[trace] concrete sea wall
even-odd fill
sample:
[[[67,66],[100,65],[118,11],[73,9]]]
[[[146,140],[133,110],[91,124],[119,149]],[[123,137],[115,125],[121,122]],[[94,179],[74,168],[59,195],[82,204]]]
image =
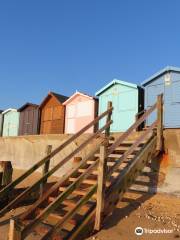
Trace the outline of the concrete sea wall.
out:
[[[66,134],[59,135],[37,135],[31,136],[9,137],[0,137],[0,161],[12,161],[13,168],[20,169],[29,169],[33,165],[44,157],[47,145],[52,145],[52,151],[68,139],[71,135]],[[85,134],[74,141],[70,144],[63,150],[56,155],[51,161],[50,167],[54,166],[75,149],[91,135]],[[84,150],[80,152],[77,156],[84,157],[88,154],[93,147],[101,143],[102,139],[103,138],[99,138],[88,144]],[[74,166],[73,158],[60,169],[53,175],[60,177],[66,172]],[[40,167],[38,171],[42,171]]]

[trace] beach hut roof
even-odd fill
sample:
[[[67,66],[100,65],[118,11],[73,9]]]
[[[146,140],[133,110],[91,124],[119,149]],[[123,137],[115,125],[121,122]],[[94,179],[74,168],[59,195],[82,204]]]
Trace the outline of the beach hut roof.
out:
[[[39,105],[27,102],[28,103],[26,103],[18,109],[19,112],[23,111],[26,107],[30,106],[38,108],[39,106]]]
[[[144,81],[142,83],[143,87],[144,86],[155,80],[156,78],[168,72],[172,71],[176,72],[180,72],[180,68],[178,67],[170,66],[166,66],[166,67],[157,72]]]
[[[68,98],[67,96],[61,95],[53,92],[49,92],[47,96],[40,105],[40,108],[42,108],[46,103],[49,99],[51,97],[55,97],[60,104],[61,102],[61,104],[65,102]]]
[[[98,96],[101,94],[113,85],[118,84],[124,85],[132,88],[136,88],[134,89],[138,88],[138,85],[137,85],[133,83],[131,83],[124,81],[116,79],[113,80],[98,91],[97,91],[95,95]]]
[[[66,105],[70,102],[78,95],[88,98],[92,100],[93,98],[94,100],[97,99],[93,96],[88,95],[84,93],[77,91],[73,94],[73,95],[64,102],[63,105]]]

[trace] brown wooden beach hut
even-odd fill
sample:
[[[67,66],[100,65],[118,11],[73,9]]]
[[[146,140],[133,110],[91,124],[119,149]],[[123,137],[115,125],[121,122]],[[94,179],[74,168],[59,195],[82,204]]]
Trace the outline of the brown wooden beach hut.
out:
[[[17,110],[20,112],[19,133],[19,135],[35,135],[39,133],[39,106],[35,104],[29,103],[27,103]]]
[[[63,103],[69,98],[67,97],[53,92],[49,92],[49,93],[45,99],[43,101],[40,106],[41,119],[40,124],[40,134],[60,134],[64,133],[65,115],[65,108],[63,105]]]

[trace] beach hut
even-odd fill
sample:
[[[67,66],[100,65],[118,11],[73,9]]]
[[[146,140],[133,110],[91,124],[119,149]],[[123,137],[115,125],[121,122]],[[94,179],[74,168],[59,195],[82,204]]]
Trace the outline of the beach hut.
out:
[[[138,112],[143,110],[144,104],[143,89],[135,84],[115,79],[109,83],[99,90],[96,94],[99,98],[99,115],[104,112],[107,108],[108,101],[111,101],[114,109],[113,111],[112,118],[113,122],[111,126],[111,132],[123,132],[127,130],[135,121],[135,117]],[[100,123],[99,127],[103,126],[105,122],[105,120],[101,120]]]
[[[180,128],[180,68],[168,66],[153,75],[143,82],[142,84],[145,90],[145,104],[146,108],[148,108],[153,105],[156,101],[158,95],[162,93],[163,93],[164,103],[164,127],[167,128]],[[147,126],[151,124],[156,118],[156,112],[155,112],[151,114],[146,123]]]
[[[92,121],[93,121],[97,114],[98,106],[98,102],[96,98],[80,92],[76,92],[67,100],[62,104],[66,107],[65,122],[65,133],[75,133],[77,132],[85,126]],[[94,131],[94,127],[92,127],[85,132],[87,133],[93,133]]]
[[[17,110],[20,112],[19,129],[19,135],[34,135],[38,134],[39,126],[39,106],[35,104],[29,103],[27,103]]]
[[[2,136],[3,122],[3,113],[2,115],[3,110],[0,110],[0,136]]]
[[[2,135],[5,136],[16,136],[18,135],[19,123],[19,112],[15,109],[10,108],[2,112],[3,118],[3,131]]]
[[[64,133],[65,108],[63,105],[63,103],[69,98],[67,97],[53,92],[49,92],[49,93],[45,99],[43,101],[40,106],[41,121],[40,122],[40,134],[60,134]]]

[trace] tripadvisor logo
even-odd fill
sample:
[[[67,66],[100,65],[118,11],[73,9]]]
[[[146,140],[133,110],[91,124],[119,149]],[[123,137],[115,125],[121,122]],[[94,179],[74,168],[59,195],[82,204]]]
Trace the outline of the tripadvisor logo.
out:
[[[135,230],[135,234],[141,236],[139,235],[143,235],[143,231],[144,232],[142,227],[136,227]]]

